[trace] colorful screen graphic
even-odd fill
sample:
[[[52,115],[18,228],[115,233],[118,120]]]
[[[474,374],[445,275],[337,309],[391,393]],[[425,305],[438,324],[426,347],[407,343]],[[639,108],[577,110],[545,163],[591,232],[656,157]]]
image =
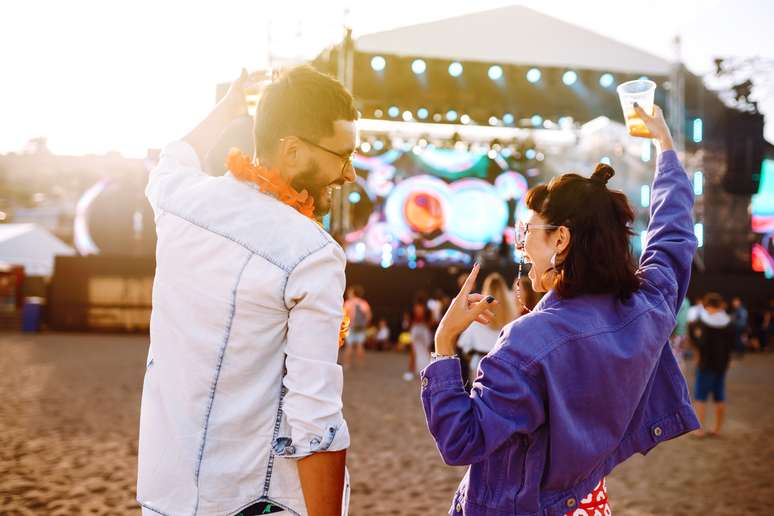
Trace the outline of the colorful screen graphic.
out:
[[[438,264],[471,263],[473,253],[490,246],[500,245],[513,223],[516,211],[525,209],[519,205],[527,191],[527,179],[520,173],[509,169],[505,160],[490,160],[487,154],[465,150],[441,149],[428,146],[423,149],[390,150],[378,155],[357,155],[354,161],[358,174],[358,189],[350,194],[354,221],[360,220],[359,228],[346,236],[349,261],[378,263],[385,267],[397,264],[413,267]]]
[[[774,243],[772,239],[774,235],[774,160],[764,160],[761,172],[760,186],[758,193],[752,196],[752,230],[761,235],[761,240],[753,245],[752,254],[752,267],[754,271],[763,273],[768,280],[774,278]]]

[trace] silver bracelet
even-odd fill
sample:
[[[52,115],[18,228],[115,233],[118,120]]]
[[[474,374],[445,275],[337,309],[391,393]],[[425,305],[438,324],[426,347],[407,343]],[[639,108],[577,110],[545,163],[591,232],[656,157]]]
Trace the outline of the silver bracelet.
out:
[[[458,354],[447,355],[443,355],[433,352],[432,351],[431,356],[432,361],[442,360],[447,359],[451,359],[458,358]]]

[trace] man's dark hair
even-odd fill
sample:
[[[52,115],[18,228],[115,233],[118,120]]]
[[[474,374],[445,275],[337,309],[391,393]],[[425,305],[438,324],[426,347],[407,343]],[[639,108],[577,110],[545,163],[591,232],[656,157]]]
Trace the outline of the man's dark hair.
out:
[[[280,139],[289,136],[300,136],[316,143],[321,139],[332,135],[334,131],[333,124],[336,120],[355,121],[359,115],[354,105],[352,96],[339,81],[314,69],[310,66],[304,65],[289,69],[283,73],[263,91],[256,110],[254,130],[256,155],[259,159],[268,157],[275,151]]]

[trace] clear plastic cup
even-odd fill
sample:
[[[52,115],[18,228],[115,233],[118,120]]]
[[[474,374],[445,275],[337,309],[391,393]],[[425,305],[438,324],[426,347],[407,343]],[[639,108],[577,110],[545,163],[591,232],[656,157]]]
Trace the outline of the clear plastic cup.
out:
[[[640,137],[651,138],[652,135],[636,112],[633,105],[636,101],[640,107],[648,113],[653,114],[653,108],[656,85],[653,81],[640,79],[623,83],[618,86],[617,89],[626,124],[627,129],[630,135]]]

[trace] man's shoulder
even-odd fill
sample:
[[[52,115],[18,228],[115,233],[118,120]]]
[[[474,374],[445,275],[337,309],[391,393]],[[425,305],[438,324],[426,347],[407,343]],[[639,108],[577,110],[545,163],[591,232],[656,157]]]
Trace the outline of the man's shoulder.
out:
[[[340,246],[320,225],[289,206],[245,183],[227,175],[213,179],[206,191],[193,190],[181,194],[166,210],[210,231],[226,238],[265,258],[288,272],[304,258],[329,245],[334,246],[340,250]]]

